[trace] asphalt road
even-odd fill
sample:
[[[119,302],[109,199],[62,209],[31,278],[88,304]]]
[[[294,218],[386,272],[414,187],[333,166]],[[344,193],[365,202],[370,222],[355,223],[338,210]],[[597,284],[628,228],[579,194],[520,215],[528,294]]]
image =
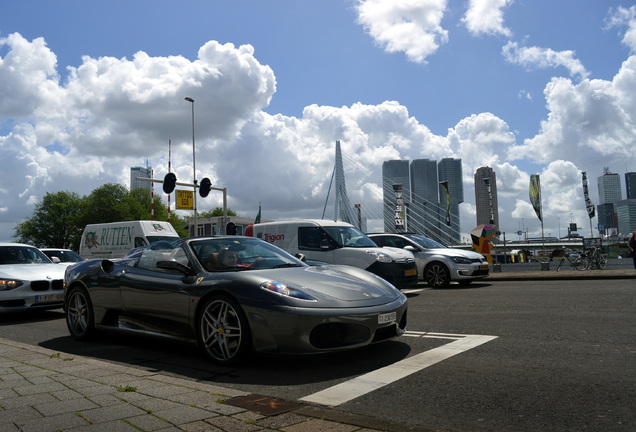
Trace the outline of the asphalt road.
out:
[[[333,409],[447,431],[635,431],[636,424],[636,280],[555,281],[496,281],[438,290],[422,289],[409,293],[409,333],[397,340],[345,353],[316,356],[255,356],[250,363],[238,368],[222,368],[209,363],[195,348],[152,340],[106,335],[91,343],[79,343],[69,338],[60,310],[17,317],[0,317],[1,337],[42,346],[62,352],[93,357],[190,379],[203,380],[249,392],[296,401],[325,393],[334,404]],[[371,381],[373,389],[351,398],[343,395],[342,388],[364,389]]]

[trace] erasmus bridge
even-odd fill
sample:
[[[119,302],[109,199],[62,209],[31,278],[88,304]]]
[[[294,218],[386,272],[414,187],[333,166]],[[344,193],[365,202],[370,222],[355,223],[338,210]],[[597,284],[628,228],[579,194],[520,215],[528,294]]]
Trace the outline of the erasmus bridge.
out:
[[[443,223],[448,210],[437,203],[428,202],[425,206],[408,206],[409,201],[423,202],[425,198],[411,192],[411,197],[404,197],[406,210],[402,215],[395,215],[399,212],[397,199],[391,181],[386,181],[354,158],[342,153],[339,141],[336,141],[335,156],[335,163],[322,217],[331,217],[326,214],[329,202],[333,202],[333,219],[350,223],[364,232],[416,232],[447,246],[466,249],[471,247],[468,239],[462,244],[452,244],[449,238],[462,238],[461,233]],[[530,239],[516,241],[511,239],[506,242],[504,233],[503,238],[498,238],[496,244],[498,252],[503,254],[520,250],[532,251],[533,255],[548,255],[553,249],[562,248],[578,252],[590,246],[589,239],[570,239],[566,240]],[[394,220],[404,218],[404,227],[397,227]],[[463,238],[474,226],[466,226]],[[378,180],[383,181],[379,186]]]
[[[444,224],[447,209],[429,201],[425,206],[409,206],[409,202],[425,202],[424,198],[412,193],[410,197],[404,197],[401,208],[391,182],[377,176],[374,172],[353,158],[342,153],[340,141],[336,141],[334,169],[332,175],[322,217],[330,217],[326,214],[329,201],[333,200],[333,219],[350,223],[365,232],[416,232],[448,246],[450,238],[461,238],[461,232]],[[349,191],[346,183],[350,185]]]

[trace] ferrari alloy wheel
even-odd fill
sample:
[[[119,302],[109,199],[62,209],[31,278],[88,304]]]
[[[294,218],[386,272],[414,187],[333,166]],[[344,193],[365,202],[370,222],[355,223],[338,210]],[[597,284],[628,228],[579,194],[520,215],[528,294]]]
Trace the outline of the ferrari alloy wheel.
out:
[[[94,329],[94,319],[91,301],[87,291],[79,287],[73,287],[66,294],[67,300],[65,310],[66,323],[69,331],[72,337],[77,340],[86,340],[92,336]]]
[[[448,268],[443,264],[438,262],[434,262],[427,265],[424,271],[424,277],[427,283],[431,286],[436,288],[445,287],[450,284],[450,273]]]
[[[251,338],[249,326],[244,313],[238,304],[228,297],[215,297],[207,301],[201,312],[199,331],[200,342],[206,353],[214,362],[227,365],[237,362],[245,356],[251,347]]]

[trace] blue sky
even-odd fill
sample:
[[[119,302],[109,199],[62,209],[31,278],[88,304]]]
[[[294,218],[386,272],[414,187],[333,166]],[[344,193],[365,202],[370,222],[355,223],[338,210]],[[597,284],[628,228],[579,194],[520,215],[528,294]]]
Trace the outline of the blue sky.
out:
[[[528,175],[542,174],[546,232],[564,231],[571,213],[589,236],[579,172],[588,171],[592,201],[597,202],[596,179],[607,166],[613,172],[636,171],[634,152],[636,109],[630,95],[636,71],[636,15],[634,3],[609,0],[442,0],[211,1],[57,2],[25,0],[4,5],[0,20],[0,141],[2,164],[11,168],[0,184],[0,240],[10,239],[14,225],[32,214],[33,206],[45,193],[66,190],[84,194],[106,182],[128,183],[128,167],[150,163],[160,179],[167,170],[167,141],[173,140],[173,166],[179,178],[192,178],[190,107],[183,99],[186,95],[196,99],[197,177],[209,176],[216,186],[229,188],[229,206],[244,216],[255,215],[259,201],[263,203],[263,218],[321,217],[337,138],[342,142],[345,157],[351,159],[347,181],[355,200],[376,200],[383,160],[454,157],[463,159],[465,182],[462,227],[467,234],[475,225],[472,174],[478,166],[491,165],[497,173],[502,231],[515,232],[521,220],[533,231],[540,227],[528,202]],[[199,203],[200,211],[219,205],[219,196]]]

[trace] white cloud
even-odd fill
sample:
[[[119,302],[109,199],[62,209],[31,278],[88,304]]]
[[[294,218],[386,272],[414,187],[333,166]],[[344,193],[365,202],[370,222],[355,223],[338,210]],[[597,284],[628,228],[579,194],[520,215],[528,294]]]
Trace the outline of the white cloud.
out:
[[[140,51],[131,59],[85,57],[64,83],[59,83],[55,57],[41,38],[29,42],[17,34],[1,40],[7,50],[4,58],[0,57],[0,125],[0,164],[4,167],[3,176],[13,181],[0,187],[0,239],[8,240],[16,223],[32,214],[33,206],[46,192],[69,191],[84,195],[106,182],[129,183],[129,167],[149,163],[154,167],[156,179],[164,177],[168,163],[168,140],[173,140],[171,166],[181,181],[192,179],[191,106],[183,97],[195,98],[197,178],[210,177],[214,186],[228,188],[228,205],[243,216],[255,215],[261,201],[264,218],[321,217],[333,168],[335,141],[340,139],[347,166],[347,182],[352,202],[368,202],[381,193],[381,167],[383,160],[457,157],[463,160],[466,181],[462,224],[466,232],[474,227],[474,197],[470,180],[476,167],[490,165],[497,173],[501,221],[508,232],[516,231],[517,218],[537,219],[528,202],[529,174],[516,163],[535,161],[541,174],[546,222],[554,233],[557,218],[574,211],[586,218],[580,183],[580,170],[587,170],[592,180],[598,163],[635,165],[636,109],[636,56],[626,60],[612,81],[583,79],[578,85],[565,78],[553,78],[544,91],[549,113],[536,136],[519,144],[505,120],[491,113],[474,114],[460,120],[443,135],[437,135],[409,114],[408,108],[393,100],[374,105],[355,103],[341,107],[309,105],[298,118],[263,112],[277,89],[273,70],[259,63],[251,46],[237,47],[212,41],[205,44],[194,62],[182,57],[153,57]],[[197,203],[201,211],[221,205],[221,195],[214,193]]]
[[[540,133],[534,137],[526,140],[523,145],[512,147],[508,155],[513,160],[526,157],[540,163],[545,163],[559,159],[572,161],[579,167],[592,167],[597,165],[600,156],[608,164],[622,167],[626,162],[634,160],[634,148],[636,148],[636,102],[631,89],[636,88],[636,57],[630,57],[622,66],[613,81],[597,80],[584,80],[576,84],[565,78],[553,78],[544,91],[549,111],[548,119],[542,122]]]
[[[611,9],[606,20],[606,28],[619,27],[627,26],[627,29],[622,40],[623,44],[630,48],[632,53],[636,52],[636,6],[632,6],[628,8],[620,7],[615,9]]]
[[[409,60],[425,64],[427,57],[435,53],[440,45],[448,42],[448,31],[441,27],[441,22],[446,8],[447,0],[359,0],[356,6],[358,14],[358,21],[378,44],[384,47],[388,53],[404,52]]]
[[[462,20],[470,32],[475,35],[483,34],[491,34],[495,35],[499,34],[504,36],[511,37],[512,33],[504,24],[503,9],[512,3],[514,0],[470,0],[468,8]]]
[[[509,42],[502,48],[502,53],[504,57],[508,62],[522,66],[528,69],[539,68],[543,69],[548,68],[555,68],[562,67],[566,68],[572,77],[577,76],[581,78],[586,78],[589,74],[581,62],[575,58],[575,52],[570,50],[562,51],[555,51],[549,48],[533,47],[523,47],[515,42]]]

